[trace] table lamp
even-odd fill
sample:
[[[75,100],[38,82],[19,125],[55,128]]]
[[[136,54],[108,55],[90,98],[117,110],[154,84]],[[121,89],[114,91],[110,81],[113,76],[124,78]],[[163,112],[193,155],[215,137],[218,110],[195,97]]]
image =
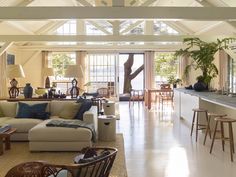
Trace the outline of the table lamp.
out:
[[[24,78],[25,76],[23,69],[21,65],[17,64],[18,65],[8,65],[6,70],[6,74],[8,78],[12,79],[10,83],[11,87],[9,90],[9,94],[10,98],[16,98],[19,94],[19,88],[17,88],[18,81],[14,78]]]
[[[74,79],[72,81],[72,87],[70,91],[71,97],[72,98],[77,98],[79,94],[79,87],[77,86],[78,82],[76,79],[77,78],[83,78],[84,74],[83,73],[82,67],[78,65],[68,65],[67,69],[65,73],[65,77],[73,77]]]
[[[43,75],[46,76],[45,84],[45,88],[50,88],[50,81],[49,76],[54,76],[54,72],[53,68],[43,68]]]

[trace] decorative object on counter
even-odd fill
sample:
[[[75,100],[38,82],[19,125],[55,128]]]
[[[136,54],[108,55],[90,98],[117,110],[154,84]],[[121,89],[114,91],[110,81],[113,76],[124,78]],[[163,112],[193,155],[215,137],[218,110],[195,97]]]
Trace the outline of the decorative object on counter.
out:
[[[26,86],[25,86],[23,91],[25,99],[26,98],[32,98],[33,93],[33,89],[30,84],[31,83],[26,83]]]
[[[198,76],[197,79],[197,83],[195,83],[193,87],[195,91],[203,91],[207,90],[207,85],[204,81],[204,80],[203,76]]]
[[[47,94],[48,90],[49,89],[41,88],[37,87],[39,88],[35,89],[35,93],[40,97],[41,97],[45,94]]]
[[[193,59],[191,63],[192,64],[187,65],[185,69],[185,77],[187,77],[189,72],[189,70],[192,66],[195,70],[199,69],[202,71],[202,75],[204,83],[208,85],[214,77],[215,78],[218,74],[218,70],[215,64],[214,63],[214,56],[217,51],[224,49],[228,49],[229,47],[229,43],[231,43],[236,40],[235,38],[225,38],[221,40],[219,39],[218,38],[216,42],[205,42],[198,38],[186,38],[182,41],[188,46],[184,49],[180,49],[175,52],[175,56],[186,56]]]
[[[77,98],[79,94],[79,87],[77,86],[78,82],[76,79],[77,78],[83,78],[84,74],[83,73],[82,67],[79,65],[69,65],[65,73],[65,77],[74,77],[74,79],[72,81],[72,88],[70,90],[71,98]]]
[[[183,81],[181,79],[177,78],[176,79],[174,75],[170,75],[168,78],[168,83],[171,84],[172,84],[173,88],[177,88],[177,84],[179,84]]]
[[[14,78],[21,78],[25,77],[25,75],[23,69],[21,65],[8,65],[7,68],[6,72],[6,76],[11,79],[12,79],[10,83],[11,87],[9,90],[9,94],[10,98],[16,98],[19,94],[19,88],[17,87],[18,83],[18,81]]]
[[[192,90],[193,89],[192,85],[188,85],[190,86],[185,87],[185,89]]]
[[[46,76],[45,84],[45,88],[50,88],[50,81],[49,76],[54,76],[54,72],[53,68],[44,68],[43,71],[44,76]]]

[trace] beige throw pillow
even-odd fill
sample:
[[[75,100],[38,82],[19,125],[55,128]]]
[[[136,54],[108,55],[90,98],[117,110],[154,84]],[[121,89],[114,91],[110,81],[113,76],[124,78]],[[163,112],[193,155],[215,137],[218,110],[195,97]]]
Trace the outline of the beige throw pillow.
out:
[[[70,103],[66,104],[63,108],[63,110],[59,113],[59,117],[61,118],[68,119],[73,119],[77,113],[80,108],[81,104],[82,103]]]

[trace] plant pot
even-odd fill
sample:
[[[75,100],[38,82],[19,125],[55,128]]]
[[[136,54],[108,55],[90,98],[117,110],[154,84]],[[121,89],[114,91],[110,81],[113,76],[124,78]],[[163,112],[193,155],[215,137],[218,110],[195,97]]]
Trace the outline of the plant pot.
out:
[[[26,86],[25,86],[23,91],[25,99],[26,98],[32,98],[33,93],[33,89],[30,84],[31,83],[26,83]]]
[[[203,91],[207,90],[207,84],[206,84],[203,82],[199,81],[193,85],[195,86],[193,87],[195,91]]]

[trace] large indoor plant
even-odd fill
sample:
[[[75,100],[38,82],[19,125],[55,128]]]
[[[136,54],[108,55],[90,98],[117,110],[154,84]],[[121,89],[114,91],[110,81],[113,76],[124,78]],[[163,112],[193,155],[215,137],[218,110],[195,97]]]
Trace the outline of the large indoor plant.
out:
[[[192,66],[195,70],[199,69],[202,71],[202,75],[200,75],[203,81],[206,85],[209,85],[210,81],[215,77],[218,75],[218,70],[215,64],[213,63],[214,59],[214,55],[215,55],[217,51],[224,49],[228,49],[230,43],[236,39],[232,38],[229,38],[219,39],[218,38],[216,42],[205,42],[198,38],[185,38],[182,42],[188,46],[184,49],[177,50],[175,53],[175,56],[186,56],[192,58],[192,62],[188,65],[186,66],[185,70],[185,74],[187,75],[189,71],[189,70]]]

